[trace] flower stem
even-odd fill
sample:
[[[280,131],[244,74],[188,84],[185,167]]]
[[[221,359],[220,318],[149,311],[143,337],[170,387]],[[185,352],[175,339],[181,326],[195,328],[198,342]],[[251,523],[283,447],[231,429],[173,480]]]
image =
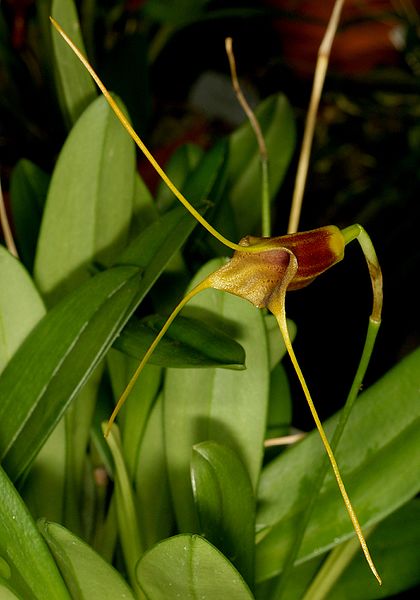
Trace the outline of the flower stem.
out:
[[[116,417],[131,391],[153,352],[174,320],[181,310],[187,303],[191,299],[200,292],[211,286],[208,277],[189,292],[184,297],[174,309],[150,346],[142,359],[126,387],[119,399],[107,424],[104,431],[104,436],[107,438],[110,432]]]
[[[300,520],[300,524],[296,532],[292,547],[289,553],[279,580],[273,597],[279,600],[285,590],[293,569],[294,564],[297,558],[300,547],[314,508],[318,499],[323,483],[329,467],[328,460],[324,459],[321,466],[318,470],[313,479],[314,483],[309,502],[303,515]],[[380,325],[380,323],[370,317],[364,346],[357,370],[345,404],[340,414],[340,418],[332,439],[331,446],[332,451],[335,452],[357,397],[365,375],[373,350]]]

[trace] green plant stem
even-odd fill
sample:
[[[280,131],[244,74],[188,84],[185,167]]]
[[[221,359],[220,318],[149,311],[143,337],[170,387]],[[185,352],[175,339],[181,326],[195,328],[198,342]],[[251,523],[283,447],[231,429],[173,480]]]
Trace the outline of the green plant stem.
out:
[[[121,439],[118,427],[114,424],[111,429],[107,438],[107,442],[114,460],[115,468],[114,477],[115,483],[116,505],[116,510],[119,534],[121,544],[130,582],[138,598],[144,598],[143,593],[139,586],[136,576],[136,565],[144,551],[144,545],[141,537],[136,510],[133,492],[123,457],[121,443]],[[105,423],[102,428],[105,429]]]
[[[273,598],[278,600],[282,597],[293,569],[302,541],[313,511],[319,496],[325,477],[328,471],[329,465],[327,458],[325,458],[314,478],[314,486],[311,494],[311,498],[308,504],[298,527],[291,550],[284,565],[283,571],[274,590]],[[366,338],[362,354],[353,382],[344,407],[341,412],[339,422],[334,432],[331,448],[335,452],[349,417],[355,401],[357,397],[371,357],[380,324],[370,316]]]
[[[271,221],[270,198],[269,186],[268,165],[268,161],[266,157],[261,156],[261,204],[262,226],[262,237],[271,237]]]

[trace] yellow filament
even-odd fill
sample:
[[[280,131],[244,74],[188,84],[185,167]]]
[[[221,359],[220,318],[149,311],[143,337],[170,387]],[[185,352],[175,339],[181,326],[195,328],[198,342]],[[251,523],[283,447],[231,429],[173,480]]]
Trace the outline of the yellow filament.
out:
[[[304,377],[295,355],[288,330],[285,309],[285,296],[287,287],[297,271],[297,261],[294,255],[290,252],[290,261],[284,278],[280,287],[279,294],[270,304],[270,309],[276,317],[286,348],[300,383],[313,418],[332,467],[343,500],[369,567],[381,586],[382,582],[373,562],[358,520],[348,495],[340,473],[339,468],[317,412],[312,399]]]
[[[118,401],[106,426],[104,434],[107,438],[112,426],[121,408],[125,402],[147,362],[162,338],[174,320],[186,303],[198,293],[210,287],[210,283],[208,277],[189,292],[184,297],[175,308],[150,346],[138,366]]]
[[[187,200],[167,175],[148,149],[131,125],[87,59],[64,31],[54,18],[50,16],[50,21],[72,50],[87,70],[101,91],[113,111],[122,125],[153,167],[168,187],[176,197],[203,227],[219,241],[226,246],[234,250],[244,251],[243,247],[229,240],[222,235],[207,222],[202,216]],[[256,246],[245,250],[248,252],[254,252],[259,250]]]

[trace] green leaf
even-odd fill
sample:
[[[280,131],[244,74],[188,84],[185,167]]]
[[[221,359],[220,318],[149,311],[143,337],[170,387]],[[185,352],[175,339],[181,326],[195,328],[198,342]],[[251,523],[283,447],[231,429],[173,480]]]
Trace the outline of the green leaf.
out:
[[[346,487],[362,526],[371,525],[383,519],[420,491],[420,439],[418,432],[420,417],[420,404],[417,399],[420,382],[420,348],[406,358],[360,396],[352,412],[336,453]],[[311,491],[311,473],[316,472],[324,452],[315,430],[301,442],[268,465],[262,473],[259,491],[259,511],[257,515],[257,528],[262,529],[257,547],[257,580],[261,581],[280,572],[293,538],[295,525],[301,518]],[[328,474],[300,550],[299,561],[305,560],[328,549],[352,536],[353,531],[333,476]],[[337,423],[338,414],[324,424],[330,438]]]
[[[132,267],[117,267],[101,273],[67,297],[45,316],[26,339],[4,371],[0,380],[0,394],[4,399],[0,408],[1,415],[0,424],[1,435],[0,452],[9,475],[14,478],[18,477],[28,465],[70,402],[75,396],[126,319],[127,312],[138,294],[140,281],[138,268]]]
[[[158,217],[159,214],[154,200],[149,190],[143,180],[137,172],[134,181],[133,212],[133,216],[130,231],[130,235],[131,239],[135,237],[148,226],[154,222]]]
[[[230,141],[228,172],[228,190],[229,198],[235,213],[236,223],[240,237],[252,233],[257,233],[261,217],[261,167],[257,141],[253,130],[249,122],[246,122],[230,136]],[[269,174],[270,194],[271,200],[275,197],[283,180],[294,150],[295,142],[295,128],[293,111],[284,95],[279,94],[266,98],[257,108],[256,115],[266,143],[269,160]]]
[[[185,600],[196,600],[201,597],[210,600],[220,600],[225,597],[231,600],[252,600],[253,597],[246,584],[233,566],[215,547],[198,535],[179,535],[160,542],[143,556],[137,567],[137,577],[140,584],[147,596],[148,600],[173,600],[181,598]]]
[[[39,528],[50,548],[65,580],[74,600],[134,600],[135,596],[120,574],[87,544],[81,540],[61,525],[43,520],[39,522]]]
[[[201,534],[220,550],[235,566],[252,589],[254,576],[255,520],[255,499],[251,483],[248,474],[240,460],[231,449],[215,442],[208,441],[193,446],[191,469],[191,473],[194,498],[196,503]]]
[[[127,249],[119,258],[120,263],[133,265],[133,267],[116,267],[99,274],[68,296],[48,314],[25,341],[0,378],[0,396],[7,399],[0,406],[0,452],[4,459],[5,453],[10,476],[15,478],[27,468],[67,406],[84,384],[96,365],[104,355],[135,309],[150,289],[172,256],[180,247],[194,227],[197,222],[182,208],[172,211],[146,229]]]
[[[0,555],[4,562],[0,567],[1,573],[11,587],[23,598],[43,600],[49,598],[71,600],[55,563],[46,545],[21,498],[0,466]],[[7,574],[6,564],[9,570],[9,574]]]
[[[151,357],[150,363],[158,366],[183,368],[206,367],[244,368],[245,354],[242,347],[223,332],[195,319],[183,317],[179,317],[171,326]],[[114,344],[115,348],[140,361],[167,319],[158,315],[152,315],[140,320],[132,318]]]
[[[76,56],[58,32],[51,24],[53,49],[55,61],[55,70],[57,90],[62,112],[69,126],[75,123],[84,110],[97,95],[95,86],[89,74]],[[51,8],[51,14],[82,52],[86,54],[80,30],[80,26],[74,2],[70,0],[65,2],[61,0],[53,0]]]
[[[147,16],[155,21],[170,25],[179,26],[184,25],[199,18],[204,12],[205,7],[209,0],[175,0],[149,0],[145,3],[144,10]]]
[[[166,450],[169,476],[178,525],[181,531],[197,531],[190,479],[190,464],[192,445],[207,440],[214,440],[233,448],[248,471],[254,488],[256,487],[261,466],[269,386],[269,370],[266,332],[261,311],[239,298],[213,290],[206,290],[193,299],[182,313],[208,322],[228,333],[244,347],[246,353],[247,369],[239,372],[225,369],[189,369],[185,371],[168,369],[164,389]],[[191,285],[195,284],[222,264],[220,259],[209,263],[198,272]]]
[[[29,160],[21,159],[16,165],[12,172],[10,183],[10,201],[16,241],[20,258],[28,270],[32,271],[42,214],[47,194],[50,178],[43,170]]]
[[[4,247],[0,246],[0,373],[28,334],[45,313],[45,309],[41,298],[31,279],[22,264],[11,255]]]
[[[105,99],[101,96],[86,110],[70,133],[60,153],[52,178],[41,227],[35,263],[35,276],[38,286],[51,305],[92,275],[92,262],[97,261],[108,266],[125,246],[132,214],[135,166],[134,161],[135,156],[133,143],[116,119]]]
[[[326,596],[327,600],[372,600],[380,598],[386,598],[397,595],[405,590],[420,584],[420,500],[416,499],[410,502],[393,513],[376,527],[368,539],[369,547],[379,571],[383,577],[383,585],[379,588],[366,565],[363,557],[358,553],[343,573],[329,594]]]
[[[289,434],[292,417],[292,402],[288,379],[286,372],[282,364],[278,364],[271,372],[270,383],[270,392],[269,405],[267,419],[267,433],[269,437],[279,437]]]
[[[276,365],[278,365],[286,354],[286,347],[276,319],[273,314],[265,314],[264,319],[267,331],[269,348],[270,368],[272,371]],[[287,326],[292,343],[296,335],[297,328],[295,323],[289,319],[287,319]]]
[[[122,452],[121,439],[118,427],[114,423],[106,440],[111,451],[114,463],[114,477],[115,487],[116,509],[119,537],[121,544],[129,579],[133,587],[137,589],[137,583],[135,575],[135,566],[143,552],[144,546],[138,521],[133,491]]]
[[[159,395],[149,416],[139,450],[134,480],[140,526],[146,549],[173,533],[174,528],[174,517],[166,466],[166,459],[164,449],[163,422],[163,406],[162,395]]]
[[[204,153],[202,148],[194,144],[188,143],[181,146],[175,150],[168,161],[165,165],[165,171],[178,189],[182,189],[188,176],[199,163]],[[165,212],[177,202],[174,196],[165,183],[161,181],[158,186],[156,197],[156,204],[161,212]]]

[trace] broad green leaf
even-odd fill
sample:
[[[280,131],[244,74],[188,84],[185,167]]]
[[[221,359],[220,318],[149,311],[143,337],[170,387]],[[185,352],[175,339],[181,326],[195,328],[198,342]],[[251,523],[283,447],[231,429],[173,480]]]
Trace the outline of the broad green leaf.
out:
[[[55,70],[57,90],[62,112],[69,126],[75,123],[85,109],[96,96],[96,89],[91,77],[61,36],[51,25],[52,43],[55,61]],[[86,54],[80,30],[79,20],[73,0],[53,0],[51,8],[51,14],[84,54]]]
[[[55,563],[47,547],[21,498],[1,467],[0,468],[0,557],[5,561],[0,568],[3,576],[17,594],[23,598],[42,600],[49,598],[71,600]],[[5,562],[10,570],[8,575]]]
[[[195,367],[209,367],[244,368],[245,356],[243,348],[222,331],[212,327],[195,319],[183,317],[179,317],[171,326],[151,357],[150,363],[161,366],[182,368]],[[167,319],[158,315],[152,315],[140,320],[132,318],[114,344],[115,348],[140,361]]]
[[[137,172],[134,179],[133,213],[130,229],[130,237],[131,239],[135,237],[149,225],[153,223],[158,217],[158,212],[155,201],[145,183]]]
[[[368,539],[369,546],[378,569],[383,579],[383,585],[379,587],[367,568],[363,557],[358,553],[343,573],[329,594],[325,595],[327,600],[371,600],[396,596],[405,590],[420,584],[420,500],[416,499],[405,505],[378,524]]]
[[[137,306],[154,283],[171,257],[180,247],[195,226],[194,219],[181,208],[172,211],[145,230],[119,258],[120,263],[135,265],[131,267],[116,267],[99,274],[68,296],[48,314],[25,341],[0,378],[0,397],[7,398],[0,407],[1,454],[5,460],[11,477],[16,478],[25,471],[57,422],[66,407],[83,386],[90,374],[108,349]]]
[[[145,554],[137,566],[137,578],[148,600],[196,600],[201,597],[210,600],[220,600],[224,598],[231,600],[252,600],[253,596],[246,584],[231,563],[213,546],[203,538],[197,535],[179,535],[160,542]]]
[[[240,237],[253,233],[258,233],[259,224],[261,220],[261,167],[257,141],[253,130],[250,124],[246,122],[230,136],[230,144],[228,170],[228,190],[229,198],[235,213],[236,223]],[[256,109],[256,116],[260,125],[266,143],[269,160],[269,172],[270,194],[271,200],[275,197],[282,182],[293,153],[295,144],[295,128],[293,111],[284,95],[278,94],[264,100]]]
[[[109,266],[126,244],[132,213],[134,182],[134,145],[116,119],[105,99],[100,96],[82,115],[70,133],[60,153],[52,178],[42,222],[35,263],[35,276],[38,286],[51,305],[91,275],[93,260]]]
[[[50,178],[42,169],[27,159],[21,159],[12,172],[10,183],[10,201],[16,241],[20,258],[28,270],[32,271],[36,247],[43,209],[47,195]]]
[[[138,586],[135,575],[135,566],[143,552],[144,548],[141,532],[139,526],[133,490],[122,452],[121,439],[118,427],[114,423],[106,440],[110,449],[114,463],[114,473],[116,512],[117,517],[119,538],[121,545],[129,579],[135,590]]]
[[[249,476],[243,465],[232,449],[212,441],[199,443],[193,447],[191,467],[192,486],[196,504],[201,534],[220,550],[236,567],[251,588],[253,584],[254,574],[255,522],[255,498]]]
[[[135,596],[118,571],[109,564],[87,544],[61,525],[43,520],[39,522],[39,528],[56,560],[65,581],[72,595],[73,600],[134,600]]]
[[[8,586],[6,582],[2,581],[0,577],[0,596],[2,600],[20,600],[19,596],[16,595],[12,589]]]
[[[418,391],[420,383],[420,348],[402,361],[360,396],[352,412],[336,453],[336,457],[349,494],[362,527],[377,523],[406,502],[420,491],[420,437],[418,433],[420,410]],[[257,527],[262,530],[257,548],[257,580],[263,580],[280,572],[293,538],[294,527],[301,517],[311,490],[311,473],[317,472],[324,453],[316,432],[312,432],[301,442],[283,454],[264,469],[260,482]],[[332,475],[328,474],[303,541],[299,556],[300,562],[323,552],[353,535],[352,527]],[[325,424],[327,435],[331,436],[338,419],[337,414]]]
[[[9,253],[4,247],[0,246],[0,373],[28,334],[45,313],[45,309],[41,298],[31,279],[22,264]]]
[[[92,371],[99,359],[127,318],[127,313],[138,295],[140,283],[139,270],[134,267],[117,267],[101,273],[68,296],[45,316],[26,339],[4,371],[0,380],[0,394],[4,399],[1,406],[1,435],[0,450],[4,465],[11,477],[16,478],[22,473],[62,414]]]
[[[140,445],[134,480],[140,527],[146,548],[150,548],[157,542],[169,536],[174,531],[174,518],[165,459],[163,429],[163,408],[162,395],[159,395],[150,413]]]
[[[196,525],[190,478],[190,459],[193,445],[202,441],[214,440],[233,448],[245,466],[255,490],[261,465],[269,387],[269,369],[266,333],[262,313],[250,304],[237,297],[214,290],[205,290],[191,301],[183,314],[207,321],[232,336],[245,348],[247,370],[238,372],[225,369],[189,369],[185,371],[172,369],[167,370],[164,391],[165,438],[169,478],[180,531],[196,531]],[[196,284],[222,264],[219,259],[207,264],[196,276],[191,285]]]
[[[165,171],[170,178],[179,189],[182,189],[188,176],[198,164],[204,153],[201,147],[187,142],[175,150],[168,161],[165,165]],[[176,200],[173,194],[164,182],[160,182],[156,195],[156,204],[161,212],[165,212],[170,208],[172,208]]]

